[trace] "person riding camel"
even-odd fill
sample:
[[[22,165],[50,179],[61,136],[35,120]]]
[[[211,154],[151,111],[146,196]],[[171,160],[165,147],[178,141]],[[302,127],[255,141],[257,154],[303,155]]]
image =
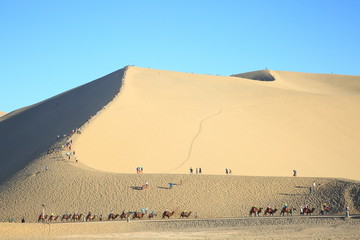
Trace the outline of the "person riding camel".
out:
[[[288,204],[286,202],[283,207],[286,211],[288,208]]]
[[[324,202],[323,204],[322,202],[321,208],[323,211],[327,208],[327,204]]]

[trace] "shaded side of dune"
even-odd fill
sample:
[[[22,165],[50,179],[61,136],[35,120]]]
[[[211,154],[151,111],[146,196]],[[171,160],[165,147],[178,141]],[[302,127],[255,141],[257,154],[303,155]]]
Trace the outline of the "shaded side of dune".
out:
[[[1,158],[0,163],[0,183],[12,176],[16,172],[22,169],[66,134],[83,125],[90,117],[94,115],[113,99],[120,90],[126,67],[110,74],[41,102],[12,112],[0,118],[0,154]]]
[[[245,78],[247,79],[263,81],[273,81],[276,79],[270,74],[269,70],[257,70],[259,71],[255,71],[243,73],[231,75],[233,77]]]

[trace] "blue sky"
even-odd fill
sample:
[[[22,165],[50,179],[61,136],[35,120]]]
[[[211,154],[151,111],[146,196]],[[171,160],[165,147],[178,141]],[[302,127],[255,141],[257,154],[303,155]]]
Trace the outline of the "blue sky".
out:
[[[273,70],[360,75],[360,1],[354,0],[330,1],[314,0],[232,1],[228,0],[214,1],[177,0],[165,1],[77,0],[73,1],[61,0],[0,0],[0,111],[7,112],[30,105],[91,81],[130,64],[142,67],[195,73],[228,75],[267,68]]]

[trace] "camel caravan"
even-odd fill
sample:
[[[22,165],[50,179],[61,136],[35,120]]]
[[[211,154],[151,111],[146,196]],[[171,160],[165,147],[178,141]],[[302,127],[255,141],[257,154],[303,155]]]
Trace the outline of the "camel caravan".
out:
[[[40,213],[38,218],[38,222],[42,222],[43,223],[48,222],[48,223],[61,221],[62,222],[68,222],[91,221],[103,221],[105,220],[110,221],[118,219],[120,220],[141,219],[154,219],[159,215],[153,211],[148,214],[147,215],[147,211],[132,212],[128,212],[122,211],[122,213],[118,214],[111,212],[107,218],[103,218],[102,214],[95,215],[90,212],[87,214],[79,214],[79,213],[58,215],[53,214],[47,215]],[[170,211],[166,209],[161,216],[163,219],[166,218],[168,219],[174,215],[176,211]],[[179,218],[189,218],[192,212],[182,211],[180,214]],[[195,218],[197,218],[199,214],[195,213]]]
[[[102,214],[95,215],[90,212],[87,215],[78,213],[71,214],[55,215],[56,214],[45,215],[42,211],[38,218],[38,222],[50,222],[48,223],[62,221],[60,222],[99,221],[103,221],[105,220],[110,221],[119,219],[120,220],[126,220],[128,221],[138,219],[154,219],[159,215],[155,211],[151,211],[148,215],[147,209],[141,209],[141,211],[129,212],[122,211],[122,213],[116,214],[112,212],[109,214],[107,218],[103,218]],[[259,208],[252,206],[249,212],[249,216],[253,216],[258,217],[263,212],[263,216],[273,216],[278,210],[277,208],[273,208],[270,206],[266,207],[265,210],[261,207]],[[285,204],[280,211],[280,216],[293,216],[297,208],[289,207]],[[307,215],[311,215],[315,212],[315,208],[311,208],[307,206],[301,206],[299,214],[309,216]],[[170,217],[174,216],[175,212],[170,210],[166,209],[161,216],[163,220],[164,219],[170,219]],[[328,206],[324,203],[321,207],[319,214],[322,215],[329,214],[330,210]],[[185,211],[180,212],[179,218],[189,218],[193,212],[183,210]],[[195,212],[194,218],[198,218],[199,214]]]
[[[249,212],[249,216],[254,216],[258,217],[263,212],[263,216],[274,216],[274,214],[279,210],[276,208],[272,208],[271,206],[267,206],[264,211],[262,210],[265,209],[261,207],[259,208],[255,207],[251,207],[250,211]],[[292,207],[287,207],[289,206],[285,205],[281,208],[280,215],[281,216],[285,216],[285,214],[288,216],[293,216],[296,210],[296,208]],[[307,206],[303,207],[301,205],[299,214],[302,215],[312,215],[315,211],[316,208],[311,208]],[[325,203],[321,205],[321,209],[319,213],[321,215],[329,214],[330,212],[329,208]]]

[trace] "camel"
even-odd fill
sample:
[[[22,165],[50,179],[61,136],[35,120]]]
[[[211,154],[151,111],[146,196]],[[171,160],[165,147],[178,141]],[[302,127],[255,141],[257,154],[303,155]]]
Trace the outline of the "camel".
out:
[[[119,215],[121,216],[119,216],[122,221],[122,219],[126,219],[131,215],[129,213],[125,213],[125,211],[124,211]]]
[[[67,222],[70,218],[71,220],[72,214],[69,215],[65,213],[65,214],[62,216],[61,221],[66,220]]]
[[[72,220],[75,221],[81,221],[81,219],[83,215],[84,214],[75,214],[72,216]]]
[[[148,217],[149,219],[154,218],[158,215],[154,213],[150,213]]]
[[[272,216],[274,216],[274,213],[278,211],[277,210],[276,208],[274,209],[268,207],[265,209],[264,216],[266,216],[268,214]]]
[[[304,208],[303,213],[305,214],[306,212],[307,215],[311,215],[315,210],[315,208],[309,209],[311,208]]]
[[[90,211],[86,217],[86,221],[93,221],[96,217],[96,215],[92,215]]]
[[[280,213],[280,215],[284,216],[284,215],[286,212],[288,216],[290,213],[291,217],[292,215],[296,209],[294,208],[283,207]]]
[[[162,218],[168,217],[169,218],[176,212],[172,211],[174,212],[171,212],[167,210],[165,210],[162,216]]]
[[[145,215],[145,213],[141,212],[136,212],[134,213],[132,218],[135,219],[135,218],[142,219]]]
[[[253,213],[255,216],[259,216],[259,213],[261,213],[263,208],[260,208],[252,207],[249,212],[249,214],[251,217]]]
[[[108,217],[108,220],[113,220],[117,218],[118,216],[119,218],[119,214],[114,215],[116,214],[113,213],[110,213]]]
[[[189,212],[181,212],[180,217],[181,218],[185,218],[183,217],[189,218],[189,216],[190,216],[192,212],[191,211]]]
[[[38,222],[41,222],[39,221],[45,222],[46,218],[47,220],[48,215],[44,215],[41,213],[38,218]]]
[[[50,215],[48,219],[49,222],[56,221],[61,217],[58,215]]]
[[[319,213],[319,214],[324,215],[326,214],[324,213],[330,213],[329,208],[330,207],[327,206],[323,207],[322,211],[321,209]]]

